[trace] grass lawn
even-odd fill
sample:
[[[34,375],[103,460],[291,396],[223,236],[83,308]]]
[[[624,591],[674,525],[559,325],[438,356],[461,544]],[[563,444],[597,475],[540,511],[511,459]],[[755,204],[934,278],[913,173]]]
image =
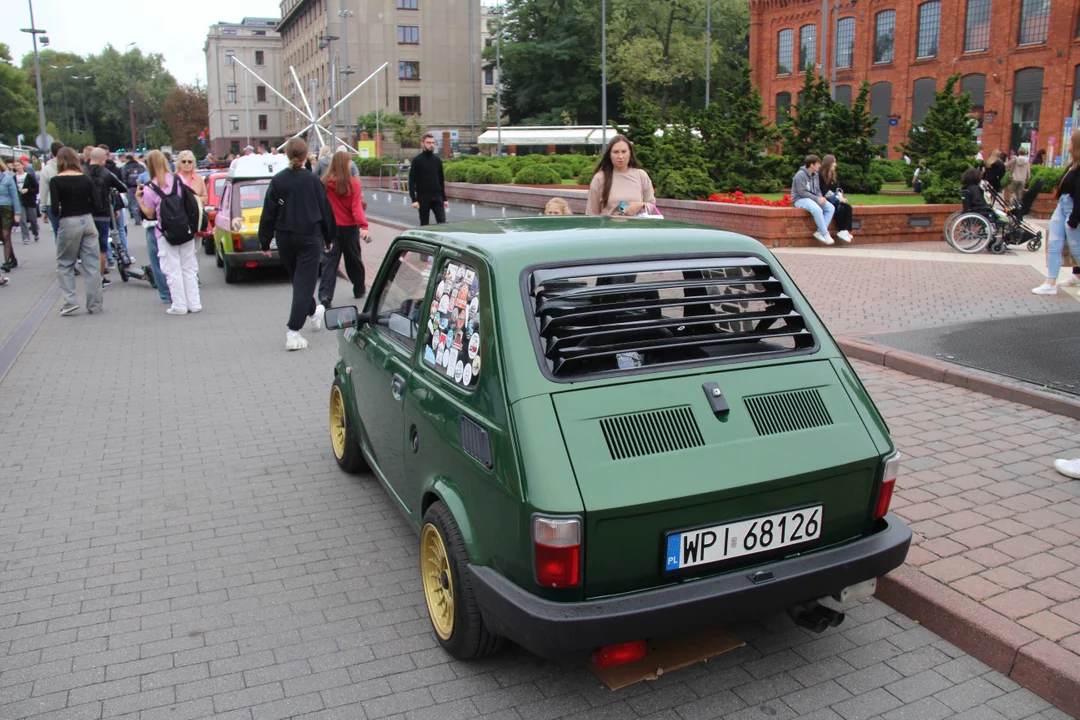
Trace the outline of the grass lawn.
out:
[[[920,195],[904,196],[870,195],[856,194],[849,194],[844,197],[853,207],[861,205],[902,205],[925,204],[924,198]],[[784,193],[764,193],[759,196],[769,200],[778,200],[782,198]]]

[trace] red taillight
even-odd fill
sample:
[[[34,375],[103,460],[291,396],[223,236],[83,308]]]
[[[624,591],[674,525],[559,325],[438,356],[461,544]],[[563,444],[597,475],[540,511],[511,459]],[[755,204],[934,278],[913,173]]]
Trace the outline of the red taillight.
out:
[[[883,481],[879,490],[878,496],[873,516],[875,520],[882,518],[888,513],[892,498],[896,480],[900,466],[900,453],[896,452],[886,459]]]
[[[236,233],[232,233],[232,239],[234,251],[239,252],[243,251],[243,238],[241,234]]]
[[[258,262],[254,261],[248,261],[244,264],[246,268],[257,268],[258,266]]]
[[[646,651],[646,644],[644,640],[638,640],[610,646],[602,647],[593,654],[593,662],[596,666],[602,668],[629,663],[644,658]]]
[[[577,518],[558,518],[535,516],[533,522],[534,553],[536,577],[538,584],[546,587],[559,588],[577,587],[581,581],[581,521]]]

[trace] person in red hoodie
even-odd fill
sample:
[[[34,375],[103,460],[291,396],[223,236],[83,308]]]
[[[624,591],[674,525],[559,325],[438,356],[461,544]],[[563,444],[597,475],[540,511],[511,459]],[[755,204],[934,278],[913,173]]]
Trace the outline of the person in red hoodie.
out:
[[[350,174],[351,159],[347,151],[334,152],[328,172],[322,178],[336,222],[336,232],[331,249],[326,254],[318,292],[319,303],[329,308],[333,301],[340,258],[344,255],[346,273],[353,286],[353,298],[363,298],[366,292],[364,267],[361,258],[359,238],[370,244],[367,220],[364,211],[360,181]]]

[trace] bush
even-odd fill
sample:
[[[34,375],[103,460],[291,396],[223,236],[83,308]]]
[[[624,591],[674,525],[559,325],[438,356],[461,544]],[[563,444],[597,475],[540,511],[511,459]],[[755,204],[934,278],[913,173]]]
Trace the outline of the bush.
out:
[[[491,164],[476,164],[469,167],[466,176],[466,181],[475,184],[508,184],[512,183],[513,179],[510,173],[506,168]]]
[[[454,163],[447,163],[444,167],[444,178],[446,182],[467,182],[468,173],[474,168],[483,167],[488,167],[488,165],[474,162],[458,162]]]
[[[874,159],[871,164],[871,170],[880,175],[884,182],[897,183],[905,182],[905,176],[903,170],[899,165],[907,165],[901,160]]]
[[[957,204],[961,202],[960,187],[958,182],[951,181],[947,178],[942,178],[940,174],[922,171],[919,178],[922,187],[921,194],[927,204]]]
[[[599,159],[596,159],[594,163],[584,166],[582,170],[580,170],[577,176],[577,183],[580,185],[589,185],[599,164]]]
[[[384,157],[377,157],[363,158],[355,157],[353,160],[361,176],[371,176],[378,177],[380,173],[380,169],[381,165],[395,163],[392,158]]]
[[[554,161],[546,166],[556,171],[562,179],[572,179],[577,173],[577,169],[575,165],[565,161]]]
[[[1054,168],[1040,165],[1031,167],[1031,177],[1028,185],[1030,186],[1035,180],[1041,178],[1043,182],[1041,193],[1051,194],[1060,182],[1067,168],[1063,167],[1059,168]]]
[[[857,167],[841,167],[839,174],[840,184],[845,194],[876,194],[880,191],[884,181],[875,168],[865,172]]]
[[[706,172],[694,167],[689,167],[681,170],[668,169],[661,172],[656,189],[656,194],[661,197],[694,200],[707,198],[714,193],[714,186],[712,180]]]
[[[554,166],[545,164],[535,163],[526,163],[514,176],[514,182],[518,184],[545,185],[557,185],[561,184],[562,176]]]

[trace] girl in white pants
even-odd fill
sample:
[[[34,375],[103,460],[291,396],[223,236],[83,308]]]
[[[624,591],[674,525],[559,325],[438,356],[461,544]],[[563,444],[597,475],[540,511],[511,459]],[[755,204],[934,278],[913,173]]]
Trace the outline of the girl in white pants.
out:
[[[166,312],[175,315],[200,312],[202,308],[197,278],[198,266],[194,239],[179,245],[171,245],[162,234],[158,236],[158,255],[161,269],[166,278],[171,297],[171,305]],[[147,165],[151,180],[150,189],[139,185],[135,195],[145,219],[156,220],[162,197],[172,194],[175,183],[180,183],[183,179],[169,171],[164,155],[160,151],[154,150],[147,154]]]

